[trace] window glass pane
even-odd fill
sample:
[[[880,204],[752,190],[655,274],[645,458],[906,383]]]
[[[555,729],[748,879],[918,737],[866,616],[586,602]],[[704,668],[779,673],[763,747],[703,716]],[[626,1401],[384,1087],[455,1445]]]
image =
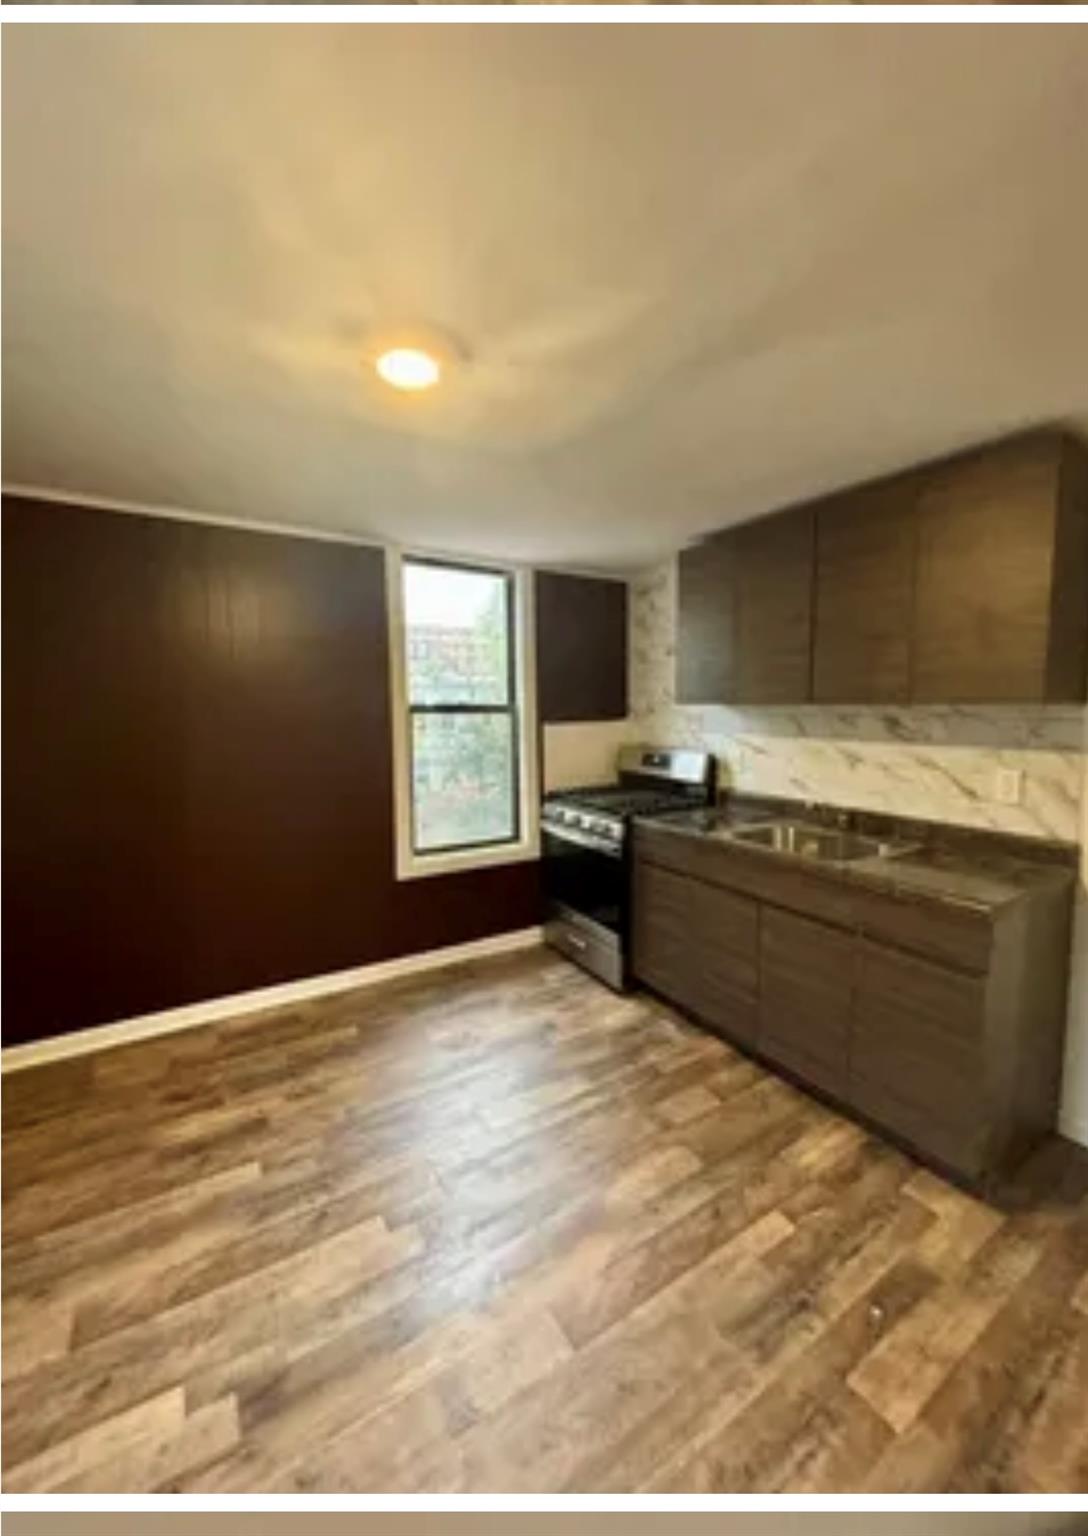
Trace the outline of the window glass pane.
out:
[[[422,851],[516,838],[514,811],[514,765],[511,718],[508,714],[455,714],[429,713],[412,715],[412,789],[415,849]]]
[[[460,704],[506,705],[509,701],[508,613],[508,581],[503,575],[405,561],[403,568],[406,634],[408,699],[412,705]]]

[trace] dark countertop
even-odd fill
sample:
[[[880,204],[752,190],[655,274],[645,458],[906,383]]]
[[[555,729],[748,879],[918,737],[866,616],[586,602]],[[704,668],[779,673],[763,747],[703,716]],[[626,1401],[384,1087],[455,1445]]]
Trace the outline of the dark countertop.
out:
[[[899,821],[893,818],[788,802],[732,797],[718,807],[642,818],[647,824],[691,836],[752,857],[765,859],[840,883],[860,884],[894,894],[935,900],[991,913],[1040,890],[1066,887],[1074,881],[1079,850],[1075,846],[931,823]],[[905,852],[838,862],[788,854],[734,839],[736,829],[786,817],[813,825],[832,826],[887,840],[905,848]]]

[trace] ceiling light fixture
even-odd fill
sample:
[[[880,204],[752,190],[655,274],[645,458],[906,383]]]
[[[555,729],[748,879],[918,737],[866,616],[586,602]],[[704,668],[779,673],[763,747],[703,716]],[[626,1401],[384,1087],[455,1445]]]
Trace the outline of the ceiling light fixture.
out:
[[[400,394],[418,397],[432,392],[438,384],[449,385],[468,357],[468,351],[460,339],[442,327],[419,321],[383,324],[372,329],[363,338],[362,361],[377,379]]]
[[[397,346],[383,352],[374,360],[377,374],[389,385],[399,390],[414,392],[429,389],[439,382],[442,372],[442,365],[436,357],[424,349],[410,346]]]

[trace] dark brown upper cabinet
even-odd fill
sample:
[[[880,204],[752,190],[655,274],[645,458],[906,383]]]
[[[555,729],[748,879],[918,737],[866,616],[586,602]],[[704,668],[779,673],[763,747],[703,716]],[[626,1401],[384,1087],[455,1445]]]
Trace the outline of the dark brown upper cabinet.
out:
[[[536,637],[539,717],[542,723],[623,719],[627,713],[627,584],[623,581],[539,571],[535,580]]]
[[[677,574],[677,613],[676,694],[680,703],[725,703],[736,698],[737,684],[735,618],[735,562],[729,533],[715,535],[679,554]]]
[[[1054,702],[1084,700],[1088,646],[1088,516],[1083,449],[1074,441],[1055,433],[1038,433],[936,466],[924,478],[918,491],[913,698],[919,702]]]
[[[814,522],[812,510],[803,506],[731,530],[737,569],[737,700],[741,703],[790,703],[811,698],[812,620],[812,575],[814,548]]]
[[[904,480],[876,485],[817,504],[813,682],[812,699],[821,703],[906,703],[910,698],[915,551],[915,523],[910,483]]]
[[[1059,432],[1045,429],[832,495],[814,503],[721,532],[681,554],[679,561],[677,695],[681,703],[792,704],[1016,703],[1083,702],[1088,682],[1088,457],[1082,443]]]
[[[682,553],[678,573],[677,695],[681,703],[791,703],[809,699],[811,684],[813,517],[811,509],[804,506],[725,531]]]

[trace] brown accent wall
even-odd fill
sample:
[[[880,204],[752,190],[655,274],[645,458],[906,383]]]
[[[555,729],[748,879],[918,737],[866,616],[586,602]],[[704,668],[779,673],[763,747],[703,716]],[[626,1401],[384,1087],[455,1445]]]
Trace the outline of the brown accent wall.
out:
[[[4,1040],[6,1044],[516,929],[538,921],[538,873],[534,863],[399,883],[395,879],[384,561],[374,548],[4,497],[3,510],[3,813]]]

